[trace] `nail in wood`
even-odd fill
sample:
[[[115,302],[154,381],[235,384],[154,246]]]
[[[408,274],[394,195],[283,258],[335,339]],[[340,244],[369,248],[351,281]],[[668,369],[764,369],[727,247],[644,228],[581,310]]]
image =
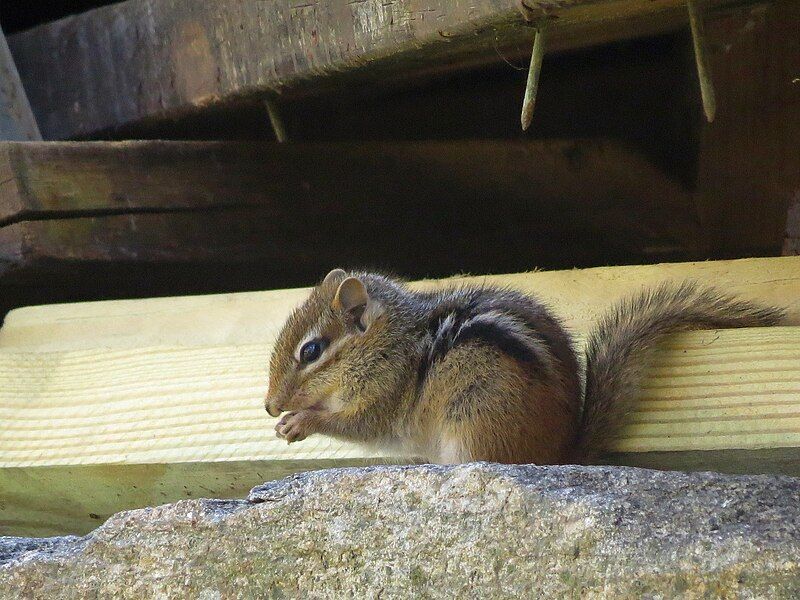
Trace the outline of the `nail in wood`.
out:
[[[716,111],[716,99],[708,61],[708,49],[703,20],[698,0],[687,0],[687,5],[692,36],[697,70],[704,112],[707,120],[710,124],[714,120]]]
[[[545,44],[545,29],[544,25],[539,25],[536,30],[528,75],[523,103],[521,118],[521,123],[523,131],[528,129],[532,121],[538,86]]]
[[[275,102],[271,99],[267,99],[265,102],[270,121],[276,140],[280,143],[285,142],[287,138],[286,131]]]

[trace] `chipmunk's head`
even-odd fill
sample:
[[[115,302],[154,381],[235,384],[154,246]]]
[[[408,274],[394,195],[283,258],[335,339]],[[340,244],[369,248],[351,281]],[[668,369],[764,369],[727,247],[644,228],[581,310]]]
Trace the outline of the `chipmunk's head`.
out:
[[[319,285],[315,287],[306,301],[292,313],[279,335],[270,360],[269,390],[265,403],[266,410],[273,417],[284,411],[295,411],[317,407],[336,412],[340,409],[341,387],[357,380],[375,347],[375,339],[388,327],[384,303],[373,293],[380,278],[364,274],[349,274],[339,268],[329,273]]]

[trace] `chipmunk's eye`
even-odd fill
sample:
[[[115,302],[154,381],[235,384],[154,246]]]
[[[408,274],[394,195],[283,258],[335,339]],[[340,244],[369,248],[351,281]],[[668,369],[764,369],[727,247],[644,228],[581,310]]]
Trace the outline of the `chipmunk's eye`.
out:
[[[301,349],[299,354],[301,364],[308,364],[317,360],[321,355],[325,346],[325,341],[321,339],[315,339],[304,344]]]

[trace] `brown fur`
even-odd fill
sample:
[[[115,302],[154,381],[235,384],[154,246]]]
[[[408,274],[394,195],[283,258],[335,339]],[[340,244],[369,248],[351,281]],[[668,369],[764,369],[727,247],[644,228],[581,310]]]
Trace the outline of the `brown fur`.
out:
[[[688,328],[766,325],[778,321],[781,311],[761,308],[691,286],[663,287],[618,305],[590,336],[587,352],[586,396],[583,402],[578,365],[569,335],[547,309],[533,298],[500,288],[462,287],[429,294],[412,292],[397,280],[372,273],[335,271],[331,272],[291,316],[279,335],[270,365],[270,392],[265,405],[272,416],[287,411],[276,427],[277,434],[292,443],[316,432],[354,441],[382,445],[433,462],[462,462],[481,460],[508,463],[555,463],[596,460],[628,410],[650,348],[663,334]],[[298,360],[298,348],[314,333],[327,347],[319,359],[307,365]]]
[[[692,283],[687,282],[680,285],[663,285],[653,290],[643,292],[620,303],[602,319],[587,340],[586,359],[587,368],[585,400],[576,447],[576,457],[584,462],[595,462],[612,440],[617,437],[620,425],[630,410],[652,350],[657,342],[665,335],[692,329],[712,329],[768,326],[778,324],[784,316],[784,311],[777,308],[765,307],[731,297],[712,289],[703,289]]]

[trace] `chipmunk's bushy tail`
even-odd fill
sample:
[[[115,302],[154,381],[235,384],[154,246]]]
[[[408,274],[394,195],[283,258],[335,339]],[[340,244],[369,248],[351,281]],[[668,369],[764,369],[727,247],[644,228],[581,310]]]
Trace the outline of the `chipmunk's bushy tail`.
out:
[[[785,313],[780,309],[765,307],[726,296],[713,289],[702,288],[692,283],[662,286],[621,302],[604,317],[588,337],[586,349],[586,388],[577,446],[579,462],[593,463],[616,436],[637,395],[640,382],[654,345],[666,334],[693,329],[711,329],[768,326],[780,322]]]

